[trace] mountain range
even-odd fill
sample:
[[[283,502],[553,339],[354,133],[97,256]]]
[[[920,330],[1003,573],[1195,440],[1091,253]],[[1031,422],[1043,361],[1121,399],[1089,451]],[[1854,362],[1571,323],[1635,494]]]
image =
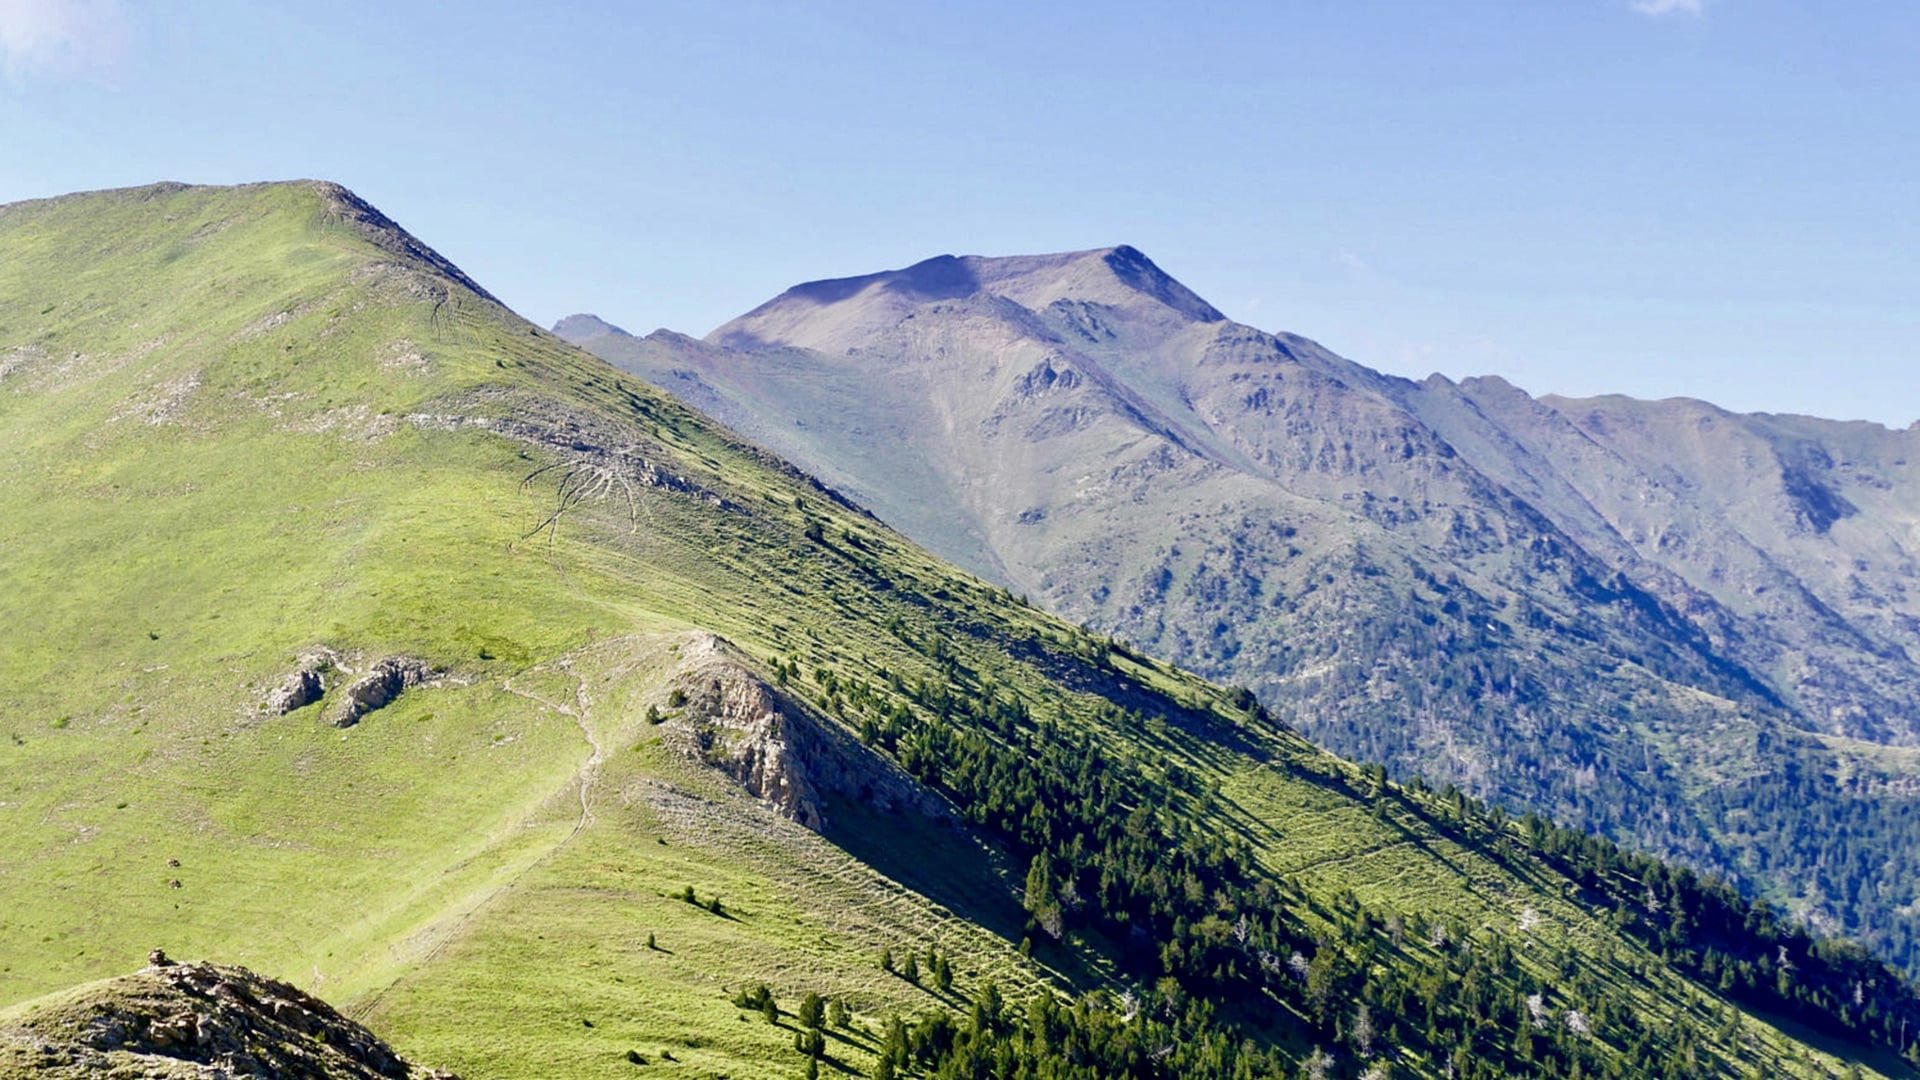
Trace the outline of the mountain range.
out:
[[[1920,578],[1920,431],[1785,415],[1738,415],[1695,400],[1534,397],[1498,378],[1408,380],[1378,373],[1296,335],[1268,333],[1230,320],[1130,246],[1029,258],[934,257],[902,270],[799,285],[698,340],[665,330],[640,339],[589,315],[562,320],[555,332],[659,386],[813,473],[938,553],[1064,616],[1212,678],[1246,686],[1279,715],[1330,748],[1688,861],[1737,880],[1818,925],[1860,937],[1909,970],[1920,964]]]
[[[420,1061],[467,1076],[999,1076],[1092,1078],[1915,1075],[1920,991],[1864,948],[1809,931],[1716,878],[1327,753],[1260,702],[1046,612],[926,551],[822,479],[524,320],[377,209],[337,184],[162,185],[0,205],[0,1073],[420,1076]],[[1128,458],[1142,483],[1183,468],[1197,487],[1232,444],[1175,428],[1166,403],[1061,356],[1004,415],[1009,431],[1052,423],[1066,439],[1139,440],[1094,404],[1118,399],[1165,440]],[[1033,263],[1092,318],[1131,295],[1161,328],[1220,326],[1220,319],[1133,254]],[[1758,678],[1679,645],[1645,661],[1724,692],[1777,710]],[[1045,292],[947,299],[1012,320]],[[1618,636],[1671,613],[1648,600],[1594,624]],[[950,293],[992,271],[959,263],[923,283]],[[1295,527],[1303,560],[1357,545]],[[1034,373],[1024,340],[1007,342],[1010,378]],[[1539,575],[1574,574],[1574,554],[1542,553]],[[1374,588],[1321,583],[1360,602]]]

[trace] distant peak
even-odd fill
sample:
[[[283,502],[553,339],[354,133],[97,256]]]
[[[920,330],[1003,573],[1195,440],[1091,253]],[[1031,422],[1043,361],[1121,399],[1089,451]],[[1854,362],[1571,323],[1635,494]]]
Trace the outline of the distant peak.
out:
[[[556,322],[551,329],[555,335],[571,343],[576,344],[610,335],[630,336],[625,330],[603,320],[596,315],[588,313],[579,313],[564,317]]]
[[[1112,247],[1041,255],[999,257],[938,255],[902,268],[859,276],[812,281],[792,287],[778,297],[714,331],[706,340],[729,347],[748,348],[779,344],[834,350],[858,344],[870,333],[898,324],[923,304],[989,295],[1038,312],[1060,302],[1097,304],[1160,319],[1170,311],[1182,319],[1207,323],[1226,321],[1222,313],[1165,272],[1136,247],[1124,244]]]
[[[1106,252],[1104,260],[1118,279],[1179,312],[1202,322],[1225,322],[1225,315],[1161,269],[1139,249],[1123,244]]]
[[[790,288],[780,299],[802,300],[821,305],[828,305],[852,298],[872,288],[878,288],[916,303],[965,297],[980,291],[981,284],[968,265],[975,257],[961,258],[943,253],[905,268],[852,277],[810,281]]]
[[[980,283],[966,259],[946,254],[927,259],[889,275],[888,287],[904,291],[925,299],[949,299],[969,295],[979,290]]]
[[[1060,301],[1093,303],[1142,312],[1161,306],[1197,322],[1224,321],[1224,315],[1165,272],[1136,247],[1124,244],[1113,247],[1046,255],[986,258],[970,257],[959,260],[977,278],[982,289],[1038,311]]]

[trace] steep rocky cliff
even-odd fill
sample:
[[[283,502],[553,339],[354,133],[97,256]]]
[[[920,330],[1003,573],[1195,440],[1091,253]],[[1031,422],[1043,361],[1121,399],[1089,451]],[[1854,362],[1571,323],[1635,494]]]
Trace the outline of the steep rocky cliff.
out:
[[[722,638],[705,633],[690,635],[681,652],[683,665],[671,681],[680,702],[667,722],[688,752],[723,770],[785,817],[820,833],[831,829],[824,797],[833,794],[867,803],[885,811],[909,811],[935,817],[945,813],[941,801],[888,758],[865,747],[796,698],[767,684],[744,663],[744,656]]]

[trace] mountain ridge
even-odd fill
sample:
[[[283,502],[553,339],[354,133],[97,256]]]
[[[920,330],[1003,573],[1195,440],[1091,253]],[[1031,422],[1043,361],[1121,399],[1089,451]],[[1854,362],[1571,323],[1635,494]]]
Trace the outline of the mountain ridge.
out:
[[[1802,812],[1770,792],[1799,776],[1848,775],[1861,741],[1898,749],[1920,740],[1920,604],[1906,584],[1920,566],[1905,538],[1920,518],[1919,429],[1722,409],[1693,399],[1535,397],[1497,377],[1416,380],[1374,372],[1303,337],[1199,318],[1133,296],[1116,306],[1095,292],[1037,291],[1046,303],[999,315],[1008,298],[976,282],[963,295],[878,306],[862,302],[877,275],[830,303],[801,305],[775,300],[708,336],[706,350],[747,326],[746,347],[707,353],[672,337],[608,336],[584,345],[815,470],[933,549],[1057,611],[1210,676],[1248,685],[1275,709],[1336,749],[1554,814],[1740,878],[1816,921],[1866,934],[1908,965],[1920,962],[1920,926],[1895,912],[1920,899],[1854,900],[1863,871],[1839,877],[1814,852],[1821,819],[1850,798],[1829,784],[1798,831],[1781,823]],[[1561,775],[1550,756],[1516,745],[1515,732],[1583,748]],[[1770,806],[1752,832],[1716,807],[1725,797]],[[1891,832],[1845,860],[1906,864]],[[1010,265],[1051,267],[1088,258],[1086,253],[1013,258]],[[1735,730],[1767,733],[1729,758]]]
[[[1298,1072],[1335,1050],[1343,1068],[1430,1077],[1494,1070],[1674,1077],[1860,1068],[1902,1078],[1920,993],[1853,945],[1814,937],[1694,873],[1343,762],[1312,745],[1256,702],[1040,611],[944,563],[778,458],[337,217],[310,183],[81,200],[0,217],[0,612],[17,631],[0,642],[0,1009],[126,968],[157,940],[323,991],[406,1055],[475,1076],[600,1075],[635,1068],[772,1080],[810,1069],[968,1074],[1073,1067],[1104,1075],[1220,1077]],[[1071,407],[1095,402],[1065,356],[1050,383],[1013,364],[1001,427],[1087,432]],[[1194,464],[1164,439],[1107,426],[1142,477]]]

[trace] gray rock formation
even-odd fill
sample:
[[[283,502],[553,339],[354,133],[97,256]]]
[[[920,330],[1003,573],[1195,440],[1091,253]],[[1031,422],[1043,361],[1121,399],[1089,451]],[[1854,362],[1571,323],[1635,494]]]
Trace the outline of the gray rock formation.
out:
[[[367,714],[387,706],[407,689],[429,681],[435,674],[432,668],[423,661],[405,657],[389,657],[376,662],[367,673],[345,687],[342,701],[335,711],[333,721],[336,727],[351,727]]]
[[[171,961],[155,949],[145,970],[47,1000],[0,1028],[0,1076],[50,1080],[111,1075],[204,1080],[454,1080],[451,1074],[412,1066],[379,1038],[325,1003],[289,985],[236,966]]]
[[[943,815],[942,802],[889,759],[868,749],[844,730],[760,679],[731,645],[713,634],[693,636],[682,650],[683,666],[671,682],[686,698],[672,723],[690,753],[725,771],[750,792],[789,819],[820,833],[830,828],[823,797],[830,793],[869,803],[882,810],[916,812],[935,817]]]
[[[270,716],[281,716],[319,701],[325,693],[324,677],[318,669],[302,669],[293,673],[280,685],[270,692],[261,710]]]

